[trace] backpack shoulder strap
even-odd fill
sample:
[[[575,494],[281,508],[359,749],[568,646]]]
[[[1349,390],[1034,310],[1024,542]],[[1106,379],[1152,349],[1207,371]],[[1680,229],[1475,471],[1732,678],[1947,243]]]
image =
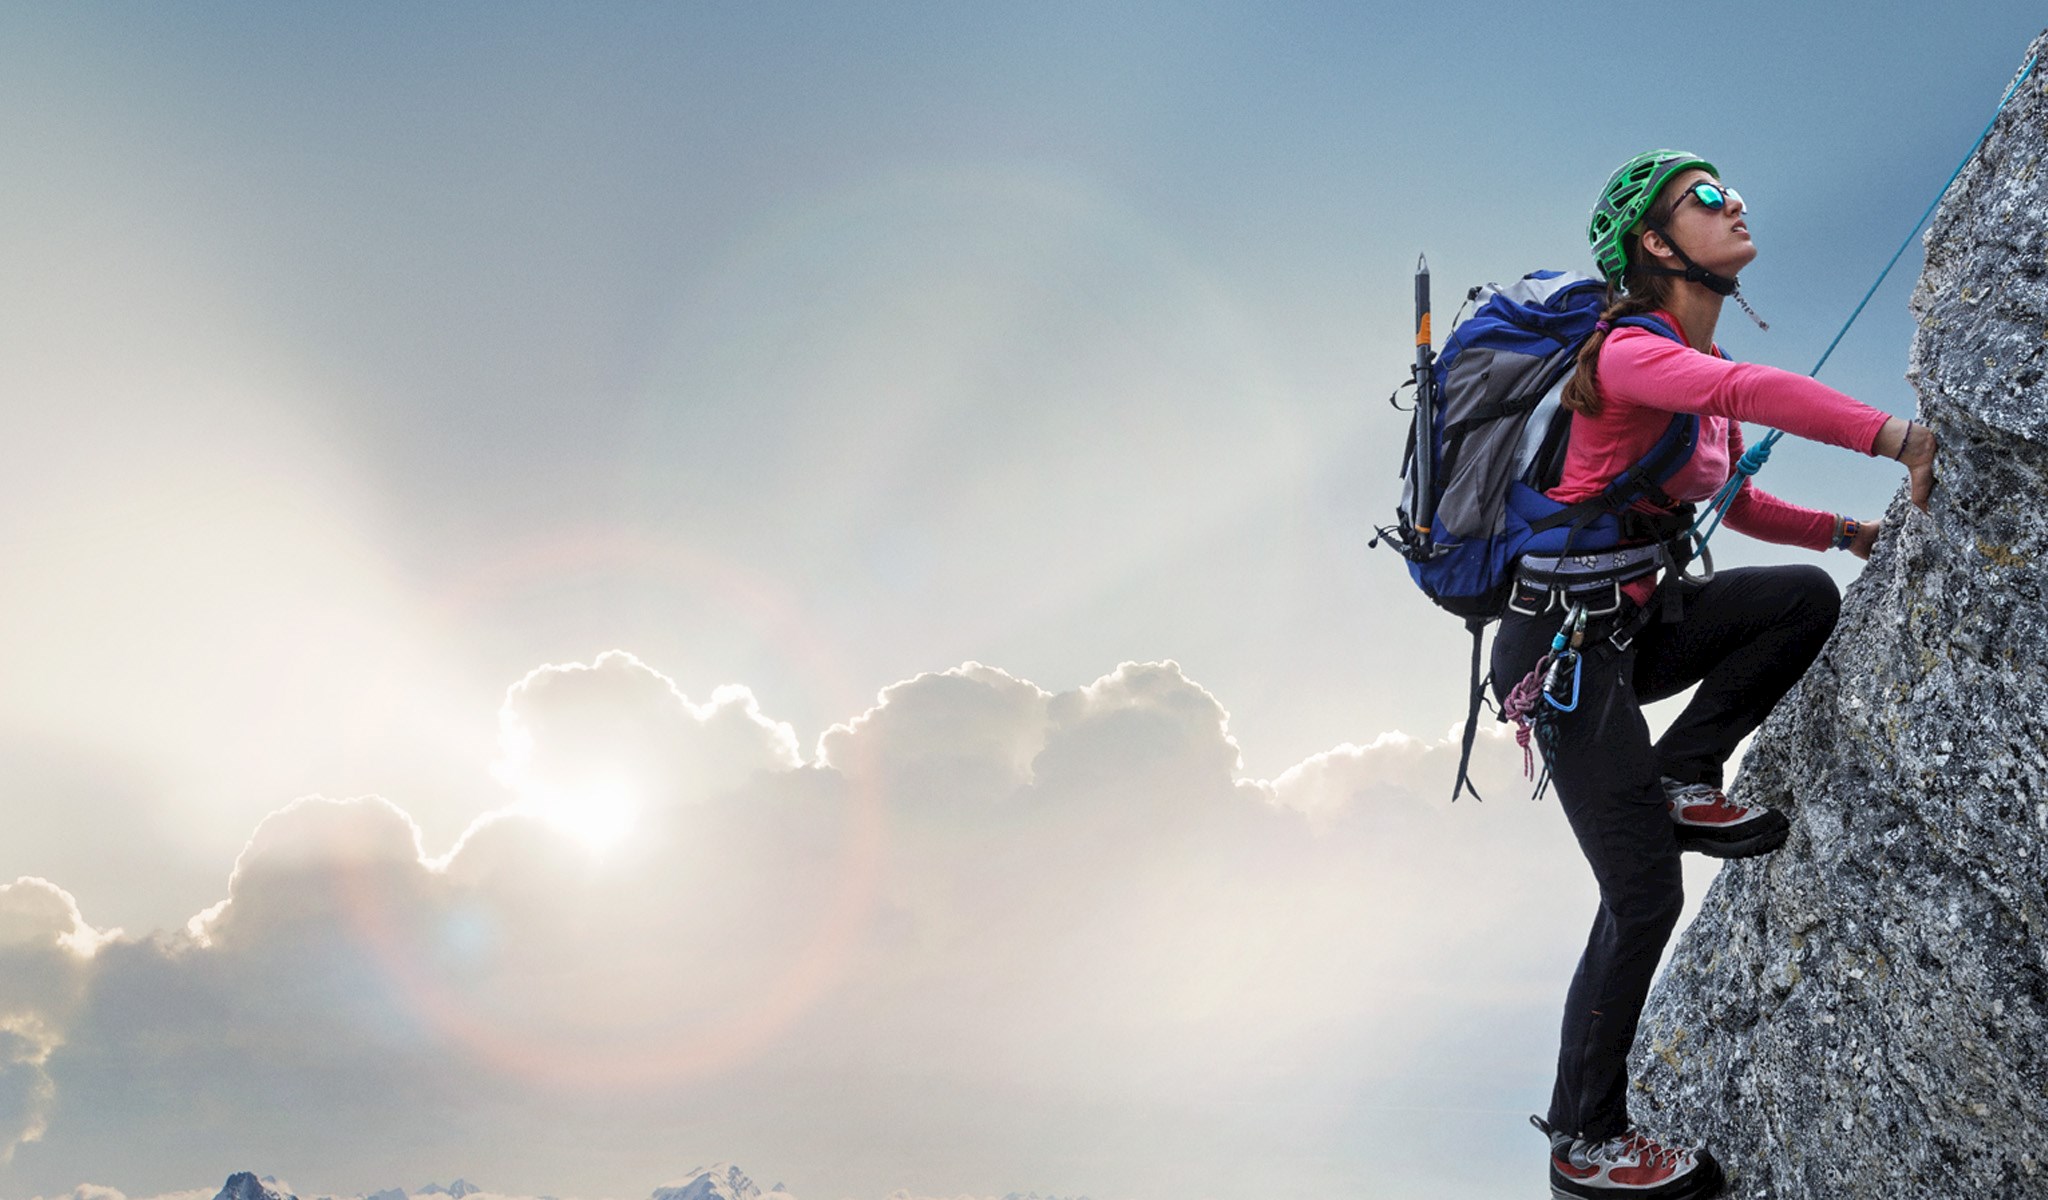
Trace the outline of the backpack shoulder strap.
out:
[[[1685,344],[1675,329],[1668,323],[1653,314],[1636,314],[1619,318],[1613,323],[1617,326],[1639,328],[1649,330],[1675,342]]]
[[[1638,461],[1614,480],[1603,492],[1601,502],[1612,510],[1618,510],[1646,497],[1660,507],[1670,508],[1675,503],[1661,488],[1691,457],[1697,447],[1700,421],[1695,413],[1675,413],[1667,428]],[[1648,330],[1675,342],[1684,343],[1672,326],[1655,315],[1640,314],[1621,318],[1618,325]]]

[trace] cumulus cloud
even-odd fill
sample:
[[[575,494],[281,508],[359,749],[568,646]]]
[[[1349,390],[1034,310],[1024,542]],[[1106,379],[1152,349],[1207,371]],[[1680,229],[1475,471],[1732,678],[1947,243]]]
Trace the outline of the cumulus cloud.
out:
[[[626,651],[612,650],[590,662],[538,667],[510,689],[499,714],[506,758],[501,767],[516,775],[574,775],[584,759],[617,757],[658,770],[668,782],[688,786],[701,795],[733,786],[757,769],[790,769],[800,764],[793,729],[763,715],[749,689],[739,685],[723,685],[703,704],[693,703],[672,680]]]
[[[1440,757],[1431,743],[1398,732],[1383,734],[1365,747],[1348,743],[1314,755],[1284,771],[1272,781],[1256,786],[1271,803],[1301,813],[1314,828],[1325,831],[1346,816],[1359,812],[1377,795],[1395,794],[1410,781],[1398,766],[1417,764]]]
[[[1050,693],[998,669],[971,662],[943,672],[923,674],[883,689],[875,706],[846,724],[835,726],[820,739],[819,762],[840,772],[868,780],[898,796],[934,795],[960,802],[998,799],[1031,780],[1033,763],[1046,742]]]
[[[16,1016],[0,1021],[0,1139],[4,1139],[4,1151],[0,1151],[0,1159],[11,1160],[14,1149],[41,1136],[46,1127],[46,1111],[55,1089],[43,1066],[58,1040],[48,1025],[33,1016]]]
[[[0,888],[0,1163],[11,1162],[18,1148],[43,1136],[56,1087],[46,1068],[51,1055],[63,1042],[63,1028],[83,996],[90,959],[120,931],[98,932],[85,921],[72,895],[42,879],[24,877]]]
[[[637,810],[708,798],[742,784],[756,771],[787,771],[801,764],[792,728],[763,716],[750,690],[738,685],[721,686],[703,705],[691,702],[673,681],[626,652],[614,650],[587,664],[548,665],[535,669],[510,690],[500,712],[500,757],[494,772],[520,795],[526,808],[601,842],[618,840],[630,832]]]
[[[983,805],[1028,791],[1041,803],[1098,795],[1131,813],[1157,797],[1172,803],[1194,796],[1210,797],[1232,791],[1241,759],[1221,703],[1170,662],[1124,665],[1087,686],[1056,695],[978,662],[891,685],[866,713],[821,738],[819,762],[886,794],[893,806],[938,805],[980,820]]]
[[[1046,787],[1094,794],[1123,801],[1140,795],[1174,804],[1187,797],[1220,795],[1232,789],[1241,761],[1235,741],[1227,734],[1228,715],[1215,697],[1187,678],[1175,663],[1124,664],[1108,676],[1075,691],[1054,697],[1047,708],[1053,731],[1036,767]]]
[[[341,801],[305,796],[263,819],[230,874],[228,899],[198,916],[186,928],[201,945],[227,950],[241,946],[259,952],[296,945],[306,934],[325,925],[337,907],[372,890],[397,889],[418,897],[424,892],[426,875],[419,830],[403,811],[381,798]],[[404,905],[395,900],[378,906],[392,911]]]
[[[916,1195],[907,1190],[898,1189],[889,1193],[883,1200],[1010,1200],[1010,1197],[980,1196],[964,1193],[952,1196],[939,1197]]]
[[[130,1200],[127,1196],[118,1189],[89,1183],[82,1183],[60,1197],[38,1197],[37,1200]],[[153,1200],[172,1200],[171,1196],[151,1198]],[[205,1200],[211,1200],[209,1195]]]
[[[932,1138],[997,1144],[1131,1136],[1087,1115],[1100,1110],[1151,1113],[1139,1134],[1218,1155],[1246,1150],[1200,1132],[1223,1106],[1343,1106],[1365,1080],[1426,1066],[1433,1046],[1540,987],[1544,1018],[1591,904],[1555,808],[1515,800],[1519,753],[1489,733],[1475,765],[1488,805],[1446,803],[1456,745],[1392,735],[1323,753],[1270,781],[1245,778],[1223,704],[1171,663],[1130,664],[1061,694],[974,663],[892,684],[869,711],[827,731],[805,764],[792,731],[734,688],[696,705],[654,668],[617,651],[591,663],[540,668],[507,694],[502,772],[525,788],[438,857],[400,806],[382,798],[295,800],[263,821],[235,865],[225,899],[182,929],[131,939],[92,931],[68,895],[38,880],[0,889],[0,1076],[13,1145],[42,1134],[26,1185],[43,1191],[117,1166],[156,1190],[212,1174],[208,1139],[231,1136],[257,1166],[374,1187],[417,1174],[421,1156],[489,1145],[499,1178],[591,1171],[560,1190],[641,1189],[682,1128],[697,1152],[738,1158],[752,1146],[832,1163],[876,1145],[913,1162]],[[607,769],[636,781],[634,833],[609,846],[576,836],[574,818],[531,799],[587,791]]]
[[[9,885],[0,886],[0,949],[35,948],[62,950],[78,958],[89,958],[104,943],[119,934],[118,930],[103,932],[93,929],[85,920],[73,896],[42,878],[24,877]]]

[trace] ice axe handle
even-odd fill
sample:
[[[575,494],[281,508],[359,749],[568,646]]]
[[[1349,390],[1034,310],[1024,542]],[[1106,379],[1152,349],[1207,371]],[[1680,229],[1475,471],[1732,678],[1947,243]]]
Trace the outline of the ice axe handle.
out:
[[[1425,259],[1419,257],[1415,283],[1416,341],[1418,368],[1427,366],[1432,346],[1430,276]]]
[[[1426,554],[1430,545],[1434,519],[1433,470],[1431,447],[1434,425],[1433,355],[1430,312],[1430,277],[1425,257],[1419,255],[1415,279],[1416,337],[1414,377],[1417,397],[1414,445],[1416,511],[1413,516],[1414,529]]]

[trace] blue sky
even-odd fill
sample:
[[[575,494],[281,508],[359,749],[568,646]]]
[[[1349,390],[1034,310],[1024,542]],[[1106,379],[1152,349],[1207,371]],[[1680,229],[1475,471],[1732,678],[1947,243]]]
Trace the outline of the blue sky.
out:
[[[1610,6],[97,6],[0,7],[0,877],[45,879],[76,904],[80,930],[126,932],[81,967],[68,1001],[0,993],[0,1016],[39,1033],[15,1071],[42,1139],[0,1166],[0,1196],[56,1194],[86,1180],[146,1195],[286,1163],[221,1163],[171,1147],[181,1114],[138,1083],[220,1066],[203,1005],[165,1036],[190,1059],[124,1059],[135,1043],[93,1044],[113,1003],[152,968],[120,958],[227,898],[254,829],[299,796],[383,797],[439,863],[486,814],[628,786],[587,764],[546,785],[507,759],[508,689],[543,667],[626,651],[591,716],[703,736],[758,774],[718,775],[725,792],[782,796],[813,776],[877,782],[876,913],[912,913],[926,957],[867,958],[869,925],[827,925],[858,945],[821,978],[808,1014],[831,1007],[882,1045],[891,1022],[938,1020],[969,993],[883,1004],[921,971],[947,976],[946,929],[993,937],[990,976],[1092,960],[1052,918],[1006,926],[1000,908],[961,898],[997,832],[1050,839],[1057,796],[1139,814],[1090,826],[1099,853],[1058,859],[1054,887],[1149,879],[1169,891],[1200,888],[1213,844],[1174,834],[1179,753],[1249,805],[1277,806],[1305,831],[1273,837],[1310,904],[1268,990],[1230,972],[1228,960],[1123,975],[1097,1027],[1028,1026],[1050,1064],[1007,1063],[1001,1037],[961,1033],[892,1072],[852,1054],[836,1083],[789,1065],[825,1032],[762,1041],[749,1118],[708,1123],[699,1147],[620,1119],[593,1101],[554,1112],[514,1076],[488,1111],[475,1100],[417,1093],[448,1121],[378,1160],[394,1177],[356,1178],[345,1139],[311,1113],[246,1143],[252,1156],[294,1158],[317,1191],[368,1190],[469,1169],[506,1187],[617,1195],[718,1157],[772,1176],[780,1159],[800,1200],[905,1189],[942,1196],[1038,1189],[1134,1196],[1353,1188],[1380,1179],[1387,1195],[1429,1194],[1399,1146],[1449,1143],[1459,1121],[1486,1113],[1470,1194],[1512,1178],[1533,1140],[1508,1108],[1540,1105],[1544,1044],[1584,906],[1583,870],[1560,831],[1496,881],[1479,912],[1555,895],[1561,917],[1539,931],[1489,916],[1469,951],[1476,962],[1540,943],[1477,1043],[1452,1028],[1415,1035],[1443,1049],[1435,1068],[1391,1051],[1412,1006],[1343,1013],[1295,1001],[1311,984],[1365,1003],[1311,966],[1355,920],[1376,972],[1444,976],[1442,945],[1394,937],[1397,892],[1324,883],[1379,863],[1381,884],[1457,873],[1463,839],[1490,846],[1533,818],[1459,809],[1454,832],[1381,856],[1450,771],[1426,746],[1463,718],[1464,632],[1363,544],[1390,514],[1403,420],[1383,400],[1407,369],[1409,270],[1426,252],[1436,275],[1439,330],[1465,286],[1535,268],[1585,266],[1584,218],[1608,171],[1652,145],[1714,160],[1750,202],[1760,253],[1744,293],[1773,325],[1761,334],[1730,312],[1721,341],[1736,357],[1807,370],[1987,119],[2040,20],[2037,9],[1991,2],[1936,13],[1918,6],[1730,3],[1618,14]],[[1203,1083],[1263,1099],[1156,1117],[1149,1161],[1056,1114],[1110,1110],[1170,1114],[1167,1064],[1181,1048],[1163,1033],[1096,1091],[1075,1080],[1087,1041],[1177,995],[1191,1011],[1273,1022],[1273,1058],[1237,1036]],[[1828,364],[1823,380],[1896,412],[1911,412],[1906,301],[1918,244]],[[1228,877],[1241,909],[1198,907],[1178,921],[1128,887],[1103,901],[1163,945],[1270,945],[1280,909],[1256,877]],[[1788,441],[1762,482],[1788,499],[1874,517],[1900,479],[1895,466]],[[820,740],[891,688],[938,713],[857,770]],[[451,1070],[496,1080],[491,1056],[429,1019],[415,1032]],[[977,1104],[1045,1134],[1027,1147],[940,1118]],[[631,787],[707,794],[706,775],[661,753]],[[602,1155],[543,1155],[533,1129],[617,1131]],[[40,887],[12,893],[34,943],[73,918]],[[264,998],[352,1028],[354,992]],[[990,778],[1046,799],[1044,812],[972,807]],[[750,696],[761,729],[707,707],[723,684]],[[310,1092],[344,1104],[373,1084],[343,1072]],[[1722,538],[1724,562],[1798,557]],[[825,1132],[862,1107],[862,1149]],[[932,674],[978,662],[1016,685]],[[318,1054],[279,1053],[297,1080],[323,1070]],[[1119,665],[1173,660],[1142,688]],[[75,1095],[130,1097],[82,1117]]]

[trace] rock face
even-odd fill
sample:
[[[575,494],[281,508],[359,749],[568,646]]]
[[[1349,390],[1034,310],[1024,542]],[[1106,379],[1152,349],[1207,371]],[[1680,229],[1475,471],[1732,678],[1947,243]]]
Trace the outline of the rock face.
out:
[[[1782,807],[1793,818],[1793,839],[1774,856],[1725,868],[1654,993],[1639,1036],[1632,1113],[1651,1131],[1706,1140],[1730,1170],[1728,1196],[1750,1200],[2048,1197],[2048,615],[2048,63],[2016,92],[1981,151],[1949,192],[1927,237],[1927,264],[1912,306],[1920,325],[1909,374],[1919,394],[1919,419],[1939,432],[1938,483],[1928,515],[1894,500],[1878,552],[1846,595],[1840,627],[1819,662],[1759,732],[1736,787],[1736,799]]]

